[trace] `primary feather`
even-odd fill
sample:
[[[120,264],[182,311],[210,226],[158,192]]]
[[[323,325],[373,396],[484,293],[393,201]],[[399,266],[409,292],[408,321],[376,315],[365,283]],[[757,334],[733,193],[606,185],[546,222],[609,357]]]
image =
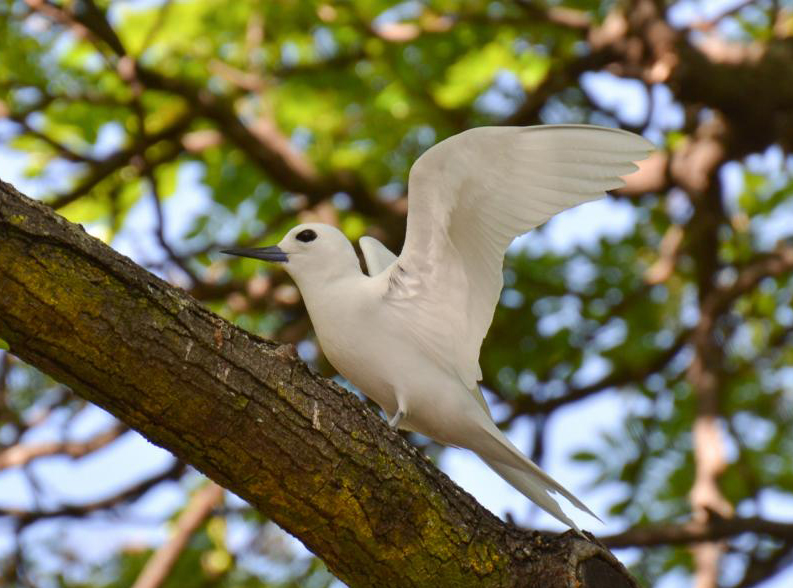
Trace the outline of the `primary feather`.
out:
[[[633,162],[646,158],[654,146],[642,137],[621,130],[583,125],[549,125],[533,127],[480,127],[458,134],[430,148],[414,163],[409,176],[408,220],[404,249],[390,271],[397,285],[388,299],[397,311],[412,317],[408,324],[417,344],[472,389],[481,376],[478,360],[480,347],[490,325],[503,284],[502,268],[505,251],[514,238],[540,225],[561,210],[603,197],[605,192],[625,185],[619,177],[638,169]]]

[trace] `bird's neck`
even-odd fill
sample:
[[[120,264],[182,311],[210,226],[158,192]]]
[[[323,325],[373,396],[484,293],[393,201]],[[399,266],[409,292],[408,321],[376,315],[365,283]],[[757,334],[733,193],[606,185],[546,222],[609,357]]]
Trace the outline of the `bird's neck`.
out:
[[[352,252],[352,256],[336,258],[330,261],[312,260],[312,265],[302,268],[300,272],[289,273],[300,290],[304,297],[316,295],[321,296],[325,292],[351,280],[364,278],[357,256]]]
[[[329,262],[319,262],[296,275],[291,275],[299,289],[309,311],[328,301],[337,302],[346,295],[354,294],[356,283],[367,278],[362,272],[357,256],[353,253],[349,258],[337,258]]]
[[[322,280],[311,280],[304,284],[298,283],[300,291],[315,330],[320,339],[323,349],[329,337],[335,337],[351,328],[355,320],[368,305],[370,290],[368,283],[371,279],[360,271],[354,272],[347,272]]]

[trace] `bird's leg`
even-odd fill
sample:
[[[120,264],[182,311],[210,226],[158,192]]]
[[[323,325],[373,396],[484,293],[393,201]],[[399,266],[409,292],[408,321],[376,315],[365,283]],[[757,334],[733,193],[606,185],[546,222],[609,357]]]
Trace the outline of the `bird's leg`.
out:
[[[405,417],[405,413],[402,408],[399,408],[393,416],[388,422],[389,426],[396,431],[400,422]]]

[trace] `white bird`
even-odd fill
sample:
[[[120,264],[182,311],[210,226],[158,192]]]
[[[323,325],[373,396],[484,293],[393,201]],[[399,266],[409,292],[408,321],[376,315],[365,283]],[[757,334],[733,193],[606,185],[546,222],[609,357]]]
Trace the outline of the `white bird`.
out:
[[[446,139],[425,152],[414,164],[409,174],[407,231],[403,248],[398,258],[373,237],[363,237],[360,241],[369,275],[363,273],[351,242],[336,228],[320,223],[302,224],[290,230],[277,246],[229,250],[225,253],[281,263],[301,292],[321,348],[334,368],[384,410],[392,427],[418,432],[443,444],[471,449],[513,487],[580,534],[576,524],[564,513],[551,493],[559,493],[585,512],[598,518],[578,499],[521,453],[494,424],[478,382],[482,378],[478,360],[481,345],[491,323],[502,286],[502,263],[510,241],[566,209],[604,196],[604,192],[625,185],[620,177],[637,170],[633,162],[645,159],[654,147],[648,140],[626,131],[586,125],[549,125],[529,127],[478,127]]]

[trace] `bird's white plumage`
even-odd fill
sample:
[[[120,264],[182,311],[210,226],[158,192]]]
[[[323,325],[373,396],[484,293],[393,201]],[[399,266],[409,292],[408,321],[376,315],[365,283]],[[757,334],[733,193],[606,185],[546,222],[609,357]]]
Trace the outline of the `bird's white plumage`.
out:
[[[606,191],[625,185],[620,177],[638,169],[633,162],[646,158],[653,147],[650,142],[634,134],[615,129],[581,125],[552,125],[535,127],[480,127],[458,134],[430,148],[415,163],[410,172],[407,231],[404,248],[396,264],[389,270],[398,286],[388,299],[397,313],[404,315],[407,327],[423,350],[458,376],[470,390],[482,376],[477,356],[491,322],[502,287],[502,265],[505,251],[513,239],[539,225],[561,210],[602,197]]]
[[[339,230],[314,222],[293,228],[275,248],[231,251],[236,254],[281,262],[298,285],[324,353],[337,370],[383,408],[393,426],[416,431],[444,443],[472,449],[502,477],[559,520],[577,530],[575,525],[551,495],[559,492],[579,508],[592,514],[585,505],[514,447],[493,422],[480,388],[479,349],[490,325],[502,286],[502,261],[513,238],[537,226],[564,209],[601,197],[605,191],[622,186],[620,177],[637,169],[632,162],[644,159],[653,148],[649,141],[625,131],[582,125],[561,125],[522,128],[488,127],[472,129],[441,142],[422,155],[410,171],[406,241],[398,258],[376,239],[364,237],[360,242],[369,275],[363,275],[353,247]]]
[[[359,244],[363,254],[369,276],[375,276],[386,270],[397,258],[388,248],[375,238],[369,236],[365,236],[359,239]]]

